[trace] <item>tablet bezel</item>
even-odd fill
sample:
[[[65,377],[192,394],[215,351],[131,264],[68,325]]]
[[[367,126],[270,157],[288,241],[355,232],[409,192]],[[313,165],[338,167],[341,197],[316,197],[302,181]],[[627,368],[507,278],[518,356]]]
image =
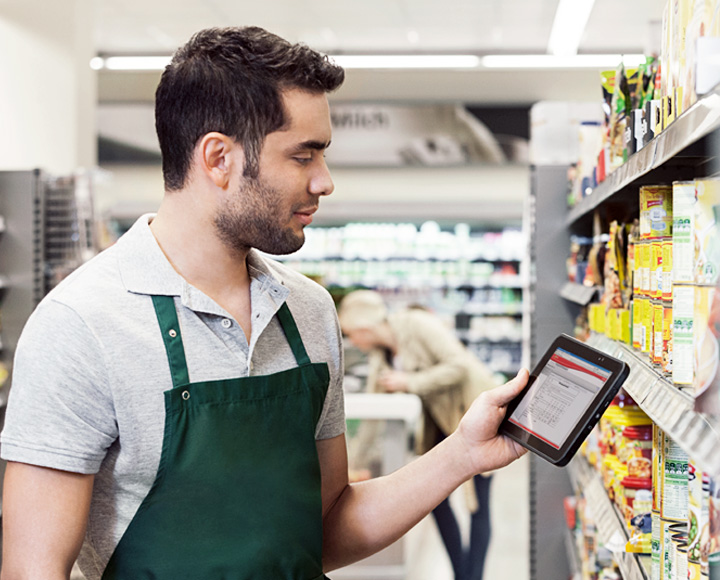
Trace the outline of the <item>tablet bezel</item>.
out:
[[[615,396],[629,374],[629,367],[626,363],[569,336],[563,334],[557,337],[530,374],[528,383],[521,393],[509,403],[499,431],[553,464],[559,466],[564,466],[569,462]],[[578,421],[563,443],[558,449],[513,423],[509,419],[521,401],[527,394],[541,372],[558,348],[563,349],[611,372],[611,375]]]

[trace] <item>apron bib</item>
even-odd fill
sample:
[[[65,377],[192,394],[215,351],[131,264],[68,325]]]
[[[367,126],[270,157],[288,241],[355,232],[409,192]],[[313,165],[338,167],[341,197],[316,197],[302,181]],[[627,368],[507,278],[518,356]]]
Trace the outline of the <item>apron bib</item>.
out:
[[[173,388],[164,393],[166,415],[162,451],[156,479],[117,546],[102,576],[103,580],[318,580],[326,578],[322,571],[322,516],[320,472],[315,440],[315,429],[321,413],[330,377],[326,363],[311,363],[289,309],[284,302],[277,315],[299,367],[269,375],[190,383],[176,310],[172,296],[152,297],[170,365]]]

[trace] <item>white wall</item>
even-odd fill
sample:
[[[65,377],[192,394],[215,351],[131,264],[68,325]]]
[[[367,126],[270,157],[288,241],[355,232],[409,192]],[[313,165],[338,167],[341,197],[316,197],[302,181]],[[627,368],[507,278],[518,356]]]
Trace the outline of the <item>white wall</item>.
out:
[[[96,163],[94,118],[97,95],[95,75],[88,65],[94,51],[93,38],[94,9],[92,0],[3,0],[0,4],[0,113],[2,136],[0,140],[0,170],[41,168],[54,173],[69,173],[80,166],[91,167]]]

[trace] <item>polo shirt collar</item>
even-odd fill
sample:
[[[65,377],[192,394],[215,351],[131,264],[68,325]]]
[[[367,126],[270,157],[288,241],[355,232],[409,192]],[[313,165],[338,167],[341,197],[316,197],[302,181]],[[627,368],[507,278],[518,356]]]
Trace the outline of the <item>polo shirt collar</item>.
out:
[[[184,305],[194,310],[220,314],[226,313],[213,300],[187,282],[172,266],[163,252],[149,227],[150,222],[155,214],[145,214],[118,240],[117,245],[120,275],[126,289],[133,293],[151,295],[180,296]],[[247,260],[253,292],[257,291],[262,295],[268,294],[278,307],[286,300],[289,290],[266,263],[260,253],[253,249],[249,254]]]

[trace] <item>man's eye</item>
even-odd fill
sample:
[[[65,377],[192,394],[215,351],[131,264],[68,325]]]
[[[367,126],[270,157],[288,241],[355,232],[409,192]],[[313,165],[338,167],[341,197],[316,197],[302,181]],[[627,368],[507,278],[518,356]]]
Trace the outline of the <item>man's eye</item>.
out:
[[[312,157],[297,157],[297,156],[293,158],[299,163],[304,165],[307,164],[312,161]]]

